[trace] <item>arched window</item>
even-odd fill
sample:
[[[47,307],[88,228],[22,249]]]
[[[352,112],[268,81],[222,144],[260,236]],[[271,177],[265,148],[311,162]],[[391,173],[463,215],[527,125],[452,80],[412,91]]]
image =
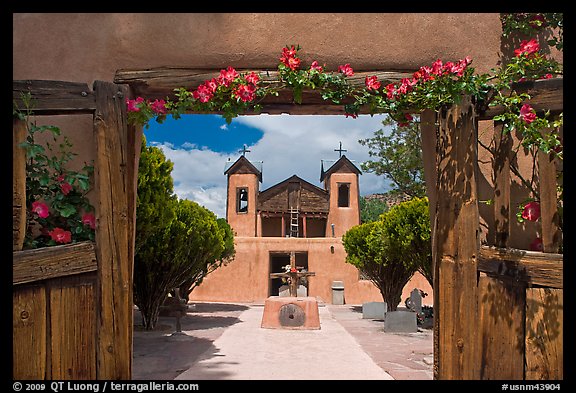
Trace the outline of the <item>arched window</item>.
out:
[[[338,207],[349,207],[349,197],[350,183],[338,183]]]

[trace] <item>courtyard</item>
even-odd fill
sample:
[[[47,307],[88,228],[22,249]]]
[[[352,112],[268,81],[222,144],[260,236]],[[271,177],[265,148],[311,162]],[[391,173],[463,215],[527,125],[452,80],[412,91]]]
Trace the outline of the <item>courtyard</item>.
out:
[[[134,310],[134,342],[133,379],[150,380],[319,380],[433,380],[433,330],[419,327],[417,333],[386,333],[383,329],[383,320],[362,318],[362,305],[337,305],[321,303],[319,307],[321,330],[264,329],[260,327],[264,306],[257,303],[201,303],[191,303],[186,316],[181,318],[182,334],[175,334],[175,317],[160,317],[156,331],[139,330],[140,316],[139,310]]]

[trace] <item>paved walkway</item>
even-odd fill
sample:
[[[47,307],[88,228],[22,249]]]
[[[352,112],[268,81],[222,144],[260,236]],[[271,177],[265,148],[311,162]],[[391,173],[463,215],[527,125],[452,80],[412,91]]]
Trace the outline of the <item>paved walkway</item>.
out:
[[[161,317],[157,331],[147,332],[135,329],[134,336],[133,378],[159,380],[173,379],[196,380],[361,380],[432,379],[432,331],[427,329],[412,334],[393,334],[383,332],[382,321],[362,319],[361,306],[345,305],[320,305],[319,310],[321,330],[260,329],[263,305],[248,304],[197,303],[181,321],[183,334],[179,335],[171,334],[174,330],[174,318]],[[140,323],[139,312],[135,310],[135,326]]]

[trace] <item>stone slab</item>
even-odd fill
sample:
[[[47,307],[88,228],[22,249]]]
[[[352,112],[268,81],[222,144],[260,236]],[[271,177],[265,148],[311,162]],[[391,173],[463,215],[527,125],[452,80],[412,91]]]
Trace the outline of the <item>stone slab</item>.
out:
[[[362,314],[364,319],[384,319],[385,315],[387,311],[387,302],[367,302],[362,304]]]
[[[282,297],[286,297],[290,296],[290,292],[289,287],[288,285],[282,285],[279,289],[279,296]],[[297,289],[297,297],[307,297],[307,288],[303,285],[299,285]]]
[[[417,324],[416,313],[409,311],[394,311],[390,312],[387,312],[384,321],[384,331],[392,333],[414,333],[418,332]]]
[[[320,329],[320,322],[317,299],[314,297],[288,297],[270,296],[265,302],[261,325],[262,328],[275,329],[312,330]]]

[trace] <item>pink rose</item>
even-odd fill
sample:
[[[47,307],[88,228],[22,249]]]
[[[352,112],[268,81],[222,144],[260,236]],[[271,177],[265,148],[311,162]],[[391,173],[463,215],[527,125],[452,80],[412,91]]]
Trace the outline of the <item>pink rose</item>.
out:
[[[377,80],[377,76],[372,76],[368,77],[368,75],[365,79],[365,84],[368,90],[376,90],[380,89],[381,85],[381,83]]]
[[[217,80],[214,78],[213,78],[210,80],[205,81],[204,85],[205,85],[207,89],[213,93],[215,93],[219,85]]]
[[[255,96],[256,87],[253,85],[241,85],[234,91],[234,95],[238,98],[244,102],[246,102],[254,100]]]
[[[310,67],[310,70],[315,70],[319,72],[323,72],[323,67],[319,65],[320,64],[316,61],[313,61]]]
[[[137,99],[126,99],[127,109],[128,112],[138,112],[140,111],[140,107],[137,105],[144,102],[144,98],[140,97],[135,98]]]
[[[95,229],[95,215],[92,213],[85,213],[82,217],[82,223],[85,225],[89,225],[91,229]]]
[[[44,203],[37,201],[32,203],[32,211],[37,214],[40,218],[47,218],[49,215],[49,206]]]
[[[442,59],[437,59],[432,65],[431,73],[437,75],[442,75],[443,71],[443,64],[441,60]]]
[[[246,75],[245,80],[249,83],[251,83],[255,85],[259,82],[260,78],[259,75],[254,72],[249,73],[251,74]]]
[[[150,103],[150,106],[153,111],[158,114],[165,114],[167,113],[166,104],[164,100],[161,100],[155,99],[155,101]]]
[[[536,116],[535,112],[532,107],[529,104],[525,104],[521,107],[520,112],[520,117],[528,124],[532,123],[536,118]]]
[[[206,85],[200,85],[192,94],[194,98],[198,100],[203,103],[209,102],[212,98],[214,94],[213,93]]]
[[[224,69],[220,71],[220,76],[218,77],[218,81],[223,85],[227,87],[237,78],[240,77],[238,73],[233,67],[229,66],[224,71]]]
[[[528,56],[536,52],[540,49],[538,43],[536,39],[531,39],[530,41],[524,40],[521,43],[519,48],[514,51],[516,57],[518,57],[524,54]]]
[[[354,72],[351,66],[348,63],[344,65],[340,65],[338,68],[338,72],[340,72],[346,76],[347,77],[353,76],[354,74]]]
[[[390,83],[385,87],[387,92],[387,98],[389,99],[393,99],[394,93],[396,92],[396,88],[394,83]]]

